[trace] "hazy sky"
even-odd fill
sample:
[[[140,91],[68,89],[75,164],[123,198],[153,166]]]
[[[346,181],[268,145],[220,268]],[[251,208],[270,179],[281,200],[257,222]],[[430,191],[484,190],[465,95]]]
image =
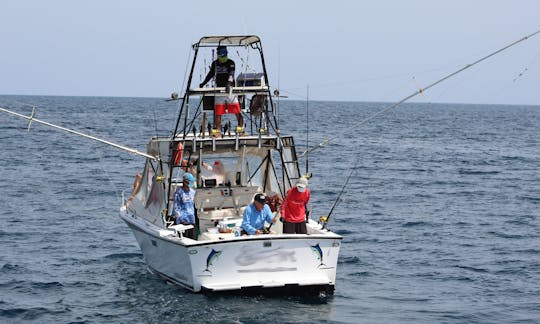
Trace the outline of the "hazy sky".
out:
[[[172,91],[180,92],[190,46],[204,35],[229,34],[256,34],[261,36],[269,70],[271,83],[296,100],[305,95],[308,84],[312,100],[377,101],[393,102],[491,52],[540,29],[540,0],[463,0],[441,1],[432,0],[322,1],[271,1],[91,0],[2,0],[0,4],[0,94],[167,97]],[[421,102],[498,103],[540,105],[540,34],[414,99]]]

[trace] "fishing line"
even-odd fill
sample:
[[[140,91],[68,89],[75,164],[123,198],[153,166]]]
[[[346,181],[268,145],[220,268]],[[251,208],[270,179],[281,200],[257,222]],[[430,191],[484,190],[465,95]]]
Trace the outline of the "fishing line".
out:
[[[157,117],[155,105],[153,107],[153,114],[154,124],[154,128],[156,139],[158,136],[158,132],[157,121]]]
[[[538,53],[534,58],[530,60],[528,64],[526,64],[519,69],[520,72],[516,74],[512,74],[512,81],[503,84],[495,90],[494,90],[490,96],[491,97],[501,97],[507,93],[511,92],[512,87],[516,86],[516,82],[520,82],[518,81],[531,70],[534,65],[535,62],[540,55],[540,53]]]
[[[181,89],[185,89],[186,78],[187,78],[188,73],[189,63],[191,59],[191,48],[188,48],[188,57],[186,61],[184,76],[182,83]]]
[[[3,112],[38,123],[54,128],[70,133],[74,134],[97,141],[117,148],[134,154],[140,155],[153,160],[159,160],[159,157],[156,157],[129,147],[124,146],[93,136],[80,132],[64,127],[60,126],[38,119],[20,114],[4,108],[0,108],[0,112]]]
[[[401,79],[405,80],[410,78],[410,73],[401,73],[397,74],[389,75],[377,77],[371,77],[363,79],[358,80],[354,80],[335,82],[331,82],[310,84],[312,88],[324,88],[326,91],[330,87],[338,85],[340,89],[341,88],[355,86],[359,84],[370,83],[377,81],[383,81]],[[447,70],[449,66],[443,67],[431,68],[418,71],[415,71],[416,74],[421,74],[437,72]],[[303,95],[291,92],[289,93],[294,95],[303,100],[306,98]],[[290,91],[302,89],[298,87],[296,88],[288,88],[289,92]],[[287,92],[287,90],[283,90],[283,92]],[[451,65],[452,67],[455,65]]]
[[[113,189],[116,195],[117,199],[121,201],[121,193],[118,189],[115,184],[112,180],[112,178],[105,168],[105,166],[101,150],[97,147],[95,147],[96,154],[98,158],[100,166],[102,170],[105,174],[110,184],[112,184]]]
[[[58,177],[64,178],[65,174],[62,162],[56,162],[55,168],[47,169],[42,168],[45,163],[50,163],[49,161],[45,162],[46,158],[56,161],[59,155],[56,151],[47,150],[37,153],[40,160],[30,164],[24,168],[34,174],[30,177],[24,177],[19,181],[13,183],[14,187],[28,188],[33,186],[37,183],[51,182],[58,186],[58,181],[50,181]],[[73,205],[67,204],[59,198],[62,195],[55,194],[56,190],[40,185],[35,188],[39,194],[47,204],[52,206],[52,209],[66,215],[73,214],[72,209]],[[31,221],[35,220],[43,222],[42,213],[39,209],[42,207],[42,202],[37,205],[27,200],[24,208],[20,211],[21,206],[17,205],[18,212],[24,217],[28,213],[27,220]],[[7,207],[10,207],[10,200],[7,200],[8,206],[3,206],[3,210],[7,210]],[[65,185],[63,182],[59,185]]]
[[[280,43],[278,40],[278,54],[277,63],[278,61],[277,68],[277,86],[278,92],[274,91],[275,96],[276,94],[276,99],[277,107],[275,113],[278,123],[279,126],[280,120],[279,110],[280,106],[280,100],[279,91],[281,90],[280,87],[280,73],[281,69],[280,56]]]
[[[331,209],[327,215],[320,218],[323,224],[322,229],[325,229],[327,224],[329,221],[332,214],[334,210],[341,201],[341,197],[345,191],[346,188],[349,182],[357,168],[359,160],[360,159],[357,159],[346,180]]]
[[[524,70],[517,75],[513,80],[512,82],[516,82],[516,80],[522,77],[524,73],[528,71],[528,68],[524,68]]]
[[[413,93],[405,97],[399,101],[393,104],[388,107],[383,109],[367,118],[354,125],[355,128],[361,126],[387,111],[393,109],[412,98],[439,84],[456,75],[468,69],[493,56],[498,54],[503,51],[534,36],[540,32],[540,30],[535,32],[511,43],[463,67],[445,76],[423,88],[421,88]],[[309,153],[319,148],[325,147],[329,142],[341,136],[337,134],[336,136],[330,137],[326,139],[317,145],[305,151],[297,157],[299,158],[304,156]]]
[[[507,49],[539,33],[540,33],[540,30],[531,34],[509,44],[502,48],[487,55],[440,79],[430,84],[424,88],[421,88],[412,94],[404,98],[398,102],[380,111],[358,123],[356,126],[363,125],[377,116],[396,107],[402,103],[422,93],[432,87],[450,78],[475,65]],[[329,213],[327,216],[323,216],[319,219],[323,224],[322,228],[324,229],[330,219],[330,217],[337,205],[339,204],[341,197],[345,190],[350,180],[356,169],[359,159],[357,159],[353,168],[349,174]],[[309,154],[312,150],[326,146],[331,141],[339,136],[335,136],[325,140],[312,148],[302,153],[299,157]]]
[[[528,71],[530,67],[534,66],[534,65],[539,56],[540,58],[540,53],[538,53],[523,69],[513,80],[513,82],[515,82],[520,78]]]
[[[33,108],[36,107],[37,109],[37,105],[36,104],[32,104],[26,103],[16,100],[11,100],[12,102],[17,103],[24,106],[33,107]]]
[[[191,57],[191,48],[189,48],[188,51],[188,58],[186,61],[185,69],[182,84],[180,89],[181,91],[186,88],[185,87],[186,79],[188,74],[189,64]],[[179,115],[181,111],[181,106],[179,103],[176,115]],[[174,100],[173,94],[174,96],[174,91],[172,95],[171,93],[171,98],[173,98]],[[183,96],[184,98],[185,96],[185,92]],[[174,137],[175,135],[176,134],[171,135]],[[173,121],[173,126],[174,124],[174,119]]]
[[[306,151],[309,147],[309,85],[307,85],[307,89],[306,106]],[[306,157],[306,163],[305,161],[306,175],[310,174],[309,173],[309,154],[307,154]]]

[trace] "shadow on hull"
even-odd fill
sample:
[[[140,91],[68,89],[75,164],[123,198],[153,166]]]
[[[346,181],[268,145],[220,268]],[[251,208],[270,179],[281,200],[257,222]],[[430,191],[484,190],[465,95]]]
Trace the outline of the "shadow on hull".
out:
[[[320,285],[302,286],[295,284],[291,284],[279,287],[269,287],[257,286],[245,287],[235,290],[218,291],[202,287],[201,293],[215,295],[231,295],[254,296],[262,295],[267,296],[299,296],[303,297],[308,296],[330,296],[334,294],[334,285]]]

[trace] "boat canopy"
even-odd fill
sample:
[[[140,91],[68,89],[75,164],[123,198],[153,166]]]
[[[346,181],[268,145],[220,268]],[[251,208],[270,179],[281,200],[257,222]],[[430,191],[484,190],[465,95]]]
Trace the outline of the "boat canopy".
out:
[[[201,38],[198,43],[194,44],[192,48],[203,47],[213,47],[221,45],[228,46],[246,46],[260,42],[260,37],[253,35],[242,35],[238,36],[206,36]]]

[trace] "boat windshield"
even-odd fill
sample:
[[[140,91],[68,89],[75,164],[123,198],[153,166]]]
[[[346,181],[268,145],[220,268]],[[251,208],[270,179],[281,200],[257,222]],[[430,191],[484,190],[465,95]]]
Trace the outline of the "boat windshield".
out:
[[[189,159],[183,161],[182,171],[192,173],[197,180],[197,187],[234,186],[255,186],[262,187],[263,183],[263,167],[264,159],[257,155],[237,153],[223,153],[219,154],[203,155],[201,162],[198,155],[192,155]]]

